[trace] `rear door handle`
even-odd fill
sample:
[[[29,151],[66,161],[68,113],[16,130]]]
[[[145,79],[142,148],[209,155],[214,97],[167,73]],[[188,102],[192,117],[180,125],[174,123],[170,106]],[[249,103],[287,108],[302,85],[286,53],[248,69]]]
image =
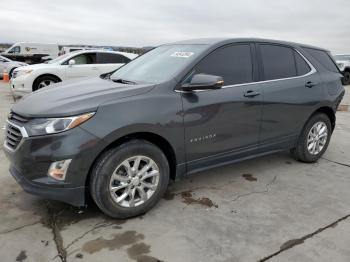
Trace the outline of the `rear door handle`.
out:
[[[92,70],[98,70],[98,67],[92,67]]]
[[[261,95],[259,94],[261,93],[253,90],[249,90],[245,92],[244,97],[253,97]]]
[[[305,85],[305,87],[312,88],[312,87],[317,85],[318,83],[312,81],[308,81]]]

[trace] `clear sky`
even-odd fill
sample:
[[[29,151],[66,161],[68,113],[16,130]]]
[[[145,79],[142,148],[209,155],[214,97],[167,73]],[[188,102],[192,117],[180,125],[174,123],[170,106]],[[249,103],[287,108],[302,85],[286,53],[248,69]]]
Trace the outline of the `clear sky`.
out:
[[[13,0],[9,1],[1,0],[0,17],[0,42],[52,42],[62,44],[86,44],[132,46],[140,47],[159,44],[186,39],[206,37],[257,37],[287,40],[320,46],[329,49],[334,53],[350,53],[350,0],[199,0],[142,0],[137,1],[105,0],[61,0],[57,1],[47,0]]]

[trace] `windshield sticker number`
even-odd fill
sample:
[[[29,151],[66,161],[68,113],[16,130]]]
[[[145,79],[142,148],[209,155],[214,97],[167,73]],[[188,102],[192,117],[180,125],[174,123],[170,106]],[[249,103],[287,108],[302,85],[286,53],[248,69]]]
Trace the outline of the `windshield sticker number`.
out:
[[[170,55],[173,57],[188,58],[194,54],[193,52],[174,52],[174,53]]]

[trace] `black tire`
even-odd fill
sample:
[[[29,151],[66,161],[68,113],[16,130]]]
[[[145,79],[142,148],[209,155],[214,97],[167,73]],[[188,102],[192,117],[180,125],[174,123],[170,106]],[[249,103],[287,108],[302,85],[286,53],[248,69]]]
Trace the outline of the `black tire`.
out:
[[[327,148],[329,144],[332,133],[332,126],[329,117],[325,114],[321,113],[317,113],[311,116],[305,125],[300,135],[295,148],[291,149],[292,154],[295,159],[302,162],[309,163],[315,162],[323,155]],[[321,122],[325,124],[327,128],[327,139],[322,149],[317,154],[313,154],[308,150],[307,145],[308,136],[310,131],[314,125],[319,122]]]
[[[343,84],[344,85],[349,85],[350,83],[350,71],[345,71],[343,74],[344,78],[343,76],[343,82],[342,80]]]
[[[12,77],[13,71],[17,68],[12,68],[9,73],[9,79],[13,78]]]
[[[60,82],[60,79],[54,76],[46,75],[48,76],[42,76],[36,79],[33,84],[33,91],[34,91],[38,90],[42,88],[40,85],[43,81],[50,81],[54,83]]]
[[[104,153],[97,161],[92,171],[90,179],[90,192],[93,199],[102,212],[113,218],[122,219],[133,217],[144,214],[154,206],[163,196],[168,186],[169,180],[169,165],[166,157],[162,151],[155,145],[145,140],[132,140]],[[134,207],[124,207],[117,203],[112,197],[109,188],[112,175],[116,168],[125,160],[136,155],[142,155],[150,158],[155,162],[159,169],[159,182],[153,194],[143,203]]]

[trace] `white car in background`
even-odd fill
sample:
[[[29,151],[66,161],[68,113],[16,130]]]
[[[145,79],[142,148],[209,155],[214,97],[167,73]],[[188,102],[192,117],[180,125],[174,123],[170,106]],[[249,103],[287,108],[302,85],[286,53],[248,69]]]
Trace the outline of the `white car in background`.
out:
[[[345,54],[343,55],[335,55],[334,57],[336,61],[338,67],[344,76],[343,80],[343,84],[345,85],[349,85],[350,83],[350,55],[345,55]]]
[[[4,70],[6,70],[10,77],[11,77],[14,70],[19,67],[24,66],[29,64],[27,64],[22,62],[14,61],[5,57],[4,57],[0,55],[0,79],[1,77],[2,79]]]
[[[110,72],[117,69],[126,63],[138,56],[138,55],[130,53],[98,50],[82,50],[84,51],[79,51],[68,53],[46,63],[26,66],[14,70],[10,83],[11,89],[14,96],[20,96],[42,88],[55,83],[70,79],[84,77],[98,76],[102,74]]]

